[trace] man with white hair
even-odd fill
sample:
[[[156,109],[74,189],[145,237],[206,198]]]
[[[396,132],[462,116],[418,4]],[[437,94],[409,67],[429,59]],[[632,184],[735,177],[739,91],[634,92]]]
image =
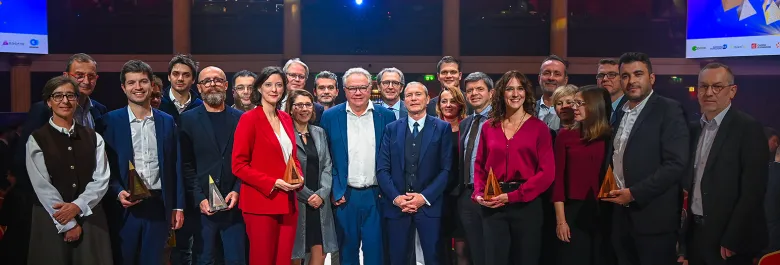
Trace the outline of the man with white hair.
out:
[[[332,156],[333,172],[332,198],[335,205],[335,215],[340,233],[340,252],[341,264],[346,265],[360,264],[359,257],[362,241],[363,259],[366,264],[383,264],[383,242],[380,212],[381,200],[376,174],[376,163],[384,128],[396,118],[393,112],[381,106],[376,106],[370,102],[371,88],[371,74],[363,68],[351,68],[345,72],[342,83],[347,102],[332,107],[323,113],[320,125],[327,133]]]
[[[309,67],[298,58],[294,58],[287,61],[284,66],[283,69],[288,80],[287,85],[287,91],[298,90],[305,90],[305,86],[309,73]],[[319,125],[322,114],[325,109],[324,106],[316,102],[314,102],[315,119],[309,122],[314,125]],[[287,100],[287,96],[286,94],[277,107],[282,110],[286,109]]]

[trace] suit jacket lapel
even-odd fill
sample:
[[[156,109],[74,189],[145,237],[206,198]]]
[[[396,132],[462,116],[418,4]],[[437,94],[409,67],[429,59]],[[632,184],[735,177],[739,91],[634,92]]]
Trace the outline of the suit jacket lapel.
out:
[[[222,148],[221,152],[224,156],[227,149],[228,145],[232,146],[234,134],[235,131],[239,120],[241,116],[244,113],[240,113],[236,111],[229,111],[230,113],[231,119],[229,119],[229,125],[231,129],[229,134],[228,135],[227,144]]]
[[[276,143],[272,149],[274,151],[278,153],[277,157],[281,158],[284,163],[283,153],[281,148],[281,144],[272,127],[264,112],[265,111],[260,111],[256,114],[258,117],[258,126],[262,127],[257,131],[264,136],[269,143]],[[279,110],[277,113],[277,118],[281,119],[278,115]]]
[[[401,119],[405,122],[399,124],[400,128],[397,128],[396,132],[397,134],[395,139],[397,139],[396,142],[396,147],[398,151],[397,154],[399,154],[398,157],[401,164],[401,168],[402,170],[405,166],[405,147],[406,141],[405,139],[406,133],[408,129],[408,116],[407,118],[403,118]]]
[[[164,120],[160,111],[153,109],[153,114],[155,118],[154,122],[155,124],[155,138],[157,143],[158,163],[160,172],[161,180],[161,184],[162,182],[164,185],[163,170],[165,163],[165,155],[164,157],[165,152],[163,144],[165,140],[166,140],[164,136],[166,135]]]
[[[433,134],[436,129],[436,125],[433,120],[433,117],[428,115],[425,119],[426,125],[422,131],[421,151],[418,159],[420,165],[422,162],[422,158],[425,156],[427,149],[430,145],[433,135]]]
[[[132,130],[130,124],[130,119],[129,115],[127,111],[121,111],[119,119],[122,119],[118,122],[117,133],[120,135],[118,136],[128,140],[123,140],[117,141],[125,144],[123,150],[117,150],[117,152],[125,151],[127,156],[133,164],[135,164],[134,157],[134,150],[132,142]],[[126,165],[127,161],[119,161],[121,168],[128,168],[121,165]]]
[[[647,100],[646,104],[643,108],[637,119],[634,123],[630,133],[627,142],[627,146],[630,144],[634,137],[636,131],[641,125],[644,120],[651,114],[655,104],[657,101],[657,97],[654,92]],[[621,117],[622,119],[622,114]]]
[[[343,155],[349,162],[348,148],[348,144],[347,131],[348,127],[347,122],[347,116],[350,115],[346,110],[346,109],[344,109],[344,110],[342,114],[338,115],[336,115],[338,120],[337,122],[338,122],[337,126],[340,127],[341,139],[343,139],[343,144],[344,144],[343,148],[340,149],[343,150]],[[344,108],[345,108],[348,103],[343,103]]]
[[[303,151],[305,154],[306,150],[303,141],[302,137],[299,131],[294,126],[295,134],[296,144],[299,149],[299,151]],[[309,133],[311,133],[310,131]]]
[[[718,124],[719,128],[717,133],[714,139],[708,154],[707,162],[705,168],[705,172],[708,172],[712,167],[716,160],[720,150],[724,144],[730,132],[728,125],[733,121],[734,115],[733,111],[729,110],[724,117],[722,124]]]
[[[375,147],[376,151],[374,151],[378,154],[381,143],[384,127],[385,125],[383,115],[380,113],[375,109],[372,111],[375,134]],[[394,113],[393,116],[394,118]]]
[[[224,149],[220,148],[216,141],[216,137],[215,132],[211,123],[206,121],[210,119],[205,108],[199,108],[196,110],[199,116],[200,124],[205,133],[209,137],[208,141],[212,146],[216,150],[220,151],[221,154]]]

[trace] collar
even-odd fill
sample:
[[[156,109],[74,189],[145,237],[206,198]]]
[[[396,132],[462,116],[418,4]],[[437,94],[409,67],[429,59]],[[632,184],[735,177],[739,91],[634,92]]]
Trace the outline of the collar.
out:
[[[148,119],[153,121],[154,119],[154,114],[153,116],[154,110],[151,111],[149,116],[145,117],[142,119],[138,119],[132,111],[130,107],[128,105],[126,108],[128,112],[129,120],[131,123],[137,120],[139,120]]]
[[[636,106],[635,105],[634,110],[640,110],[644,107],[651,96],[653,95],[654,91],[655,90],[651,90],[651,93]],[[629,108],[629,106],[628,101],[625,105],[624,103],[622,110],[627,113],[633,110]]]
[[[91,99],[88,97],[86,101],[86,104],[85,104],[80,108],[85,111],[89,111],[93,106]]]
[[[703,113],[700,120],[700,123],[703,127],[713,122],[714,120],[714,125],[719,126],[727,113],[730,109],[731,105],[730,103],[726,108],[722,110],[719,114],[715,116],[713,120],[708,121],[707,122],[706,117]]]
[[[169,90],[169,97],[173,103],[185,106],[189,105],[191,103],[193,96],[191,92],[189,98],[184,104],[183,102],[183,104],[177,100],[174,96],[173,92],[173,88],[171,87]]]
[[[368,102],[368,105],[366,111],[363,115],[365,115],[370,112],[369,111],[373,112],[374,108],[374,104],[373,104],[370,102]],[[352,110],[349,103],[345,103],[346,107],[346,111],[349,113],[355,114],[354,110],[353,112]]]
[[[484,116],[482,117],[487,117],[487,116],[492,109],[492,105],[488,105],[482,112],[478,113],[475,112],[475,113],[471,115],[476,116],[478,114]]]
[[[387,104],[383,101],[381,103],[382,106],[389,109],[389,108],[393,108],[393,110],[400,111],[400,105],[402,102],[402,100],[399,100],[393,105],[392,106]]]
[[[418,130],[422,130],[425,124],[425,121],[427,117],[427,115],[425,115],[419,120],[415,120],[410,117],[407,118],[408,125],[411,131],[415,127],[413,126],[415,122],[418,123]]]
[[[75,122],[73,122],[73,123],[69,129],[64,128],[57,125],[53,122],[53,118],[50,118],[49,121],[50,126],[52,126],[55,130],[69,136],[73,134],[75,127]]]
[[[544,103],[544,96],[542,95],[543,96],[539,98],[538,102],[540,107],[546,107],[544,108],[549,109],[551,108],[552,110],[556,109],[554,107],[554,102],[552,106],[548,106],[545,104]]]
[[[625,95],[626,94],[622,95],[617,99],[611,103],[611,105],[614,113],[615,110],[617,110],[617,106],[618,108],[620,102],[623,98]]]

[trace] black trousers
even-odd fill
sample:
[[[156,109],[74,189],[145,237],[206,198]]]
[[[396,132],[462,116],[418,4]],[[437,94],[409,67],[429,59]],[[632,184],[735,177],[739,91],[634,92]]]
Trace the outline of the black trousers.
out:
[[[480,205],[471,200],[471,196],[474,190],[473,189],[464,189],[458,197],[457,208],[458,213],[465,237],[465,239],[471,260],[473,265],[485,265],[490,264],[485,262],[485,247],[484,242],[482,209]]]
[[[720,253],[720,246],[719,242],[713,242],[706,240],[706,236],[704,234],[704,225],[692,223],[688,235],[688,247],[687,245],[689,265],[752,265],[752,255],[745,255],[745,253],[735,255],[724,260]]]
[[[635,233],[629,214],[629,208],[614,204],[613,209],[612,243],[619,265],[678,265],[677,260],[677,251],[676,247],[678,238],[676,232],[648,235]]]
[[[567,200],[564,205],[564,209],[567,223],[571,234],[570,242],[565,242],[558,240],[556,260],[556,263],[560,265],[580,265],[601,264],[596,262],[601,237],[597,229],[598,217],[597,201],[593,200]]]
[[[512,264],[525,265],[539,264],[541,245],[541,235],[543,219],[542,199],[538,198],[528,203],[514,203],[495,209],[482,207],[485,254],[485,264],[498,265],[508,265]]]

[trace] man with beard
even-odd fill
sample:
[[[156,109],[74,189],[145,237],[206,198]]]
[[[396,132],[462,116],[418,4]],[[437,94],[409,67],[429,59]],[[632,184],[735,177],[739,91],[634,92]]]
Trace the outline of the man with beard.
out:
[[[251,103],[251,97],[250,99],[252,88],[254,83],[257,78],[256,74],[250,71],[246,70],[242,70],[233,75],[233,84],[234,88],[233,92],[234,104],[232,107],[243,112],[245,112],[255,108],[256,106]]]
[[[540,69],[540,73],[538,76],[540,85],[542,89],[542,96],[536,106],[537,118],[545,122],[552,131],[558,131],[560,124],[560,120],[555,111],[555,102],[552,102],[552,95],[557,87],[566,85],[568,82],[568,62],[559,56],[551,55],[544,59]]]
[[[396,119],[408,117],[407,109],[401,97],[401,91],[405,83],[404,75],[399,69],[392,67],[394,68],[386,68],[380,71],[377,75],[377,82],[381,96],[381,100],[380,105],[394,112]]]
[[[315,87],[314,94],[319,104],[323,105],[324,109],[326,110],[335,105],[335,102],[338,95],[337,79],[337,75],[329,71],[322,71],[316,75],[315,80]]]
[[[195,74],[198,70],[198,65],[189,55],[179,54],[173,57],[169,63],[168,72],[168,79],[171,84],[168,90],[163,92],[163,98],[159,109],[172,116],[178,124],[180,114],[203,104],[202,100],[200,99],[196,90],[192,88],[195,80]]]
[[[461,69],[461,65],[460,61],[451,56],[444,56],[437,64],[437,78],[440,83],[442,87],[449,87],[457,89],[460,89],[460,83],[462,75]],[[436,107],[439,97],[437,96],[432,98],[426,108],[428,114],[437,118]],[[467,111],[467,113],[471,111]]]
[[[288,92],[293,90],[304,89],[309,73],[309,67],[298,58],[294,58],[287,61],[283,68],[284,71],[288,80],[287,90]],[[316,114],[314,120],[309,122],[313,125],[319,125],[320,120],[325,109],[321,104],[314,102],[314,110]],[[287,95],[284,95],[278,107],[281,110],[286,109]]]
[[[614,124],[615,120],[615,114],[617,109],[622,107],[627,100],[620,84],[618,63],[617,60],[610,58],[606,58],[599,61],[596,78],[597,86],[604,88],[609,92],[611,98],[613,111],[610,117],[610,124]]]
[[[182,174],[186,185],[187,195],[195,205],[187,205],[189,209],[199,209],[201,226],[199,233],[195,233],[194,245],[195,255],[200,264],[213,264],[215,257],[215,242],[221,237],[225,264],[245,264],[245,228],[240,210],[236,207],[239,196],[240,182],[231,171],[231,163],[234,131],[243,112],[239,110],[225,106],[226,92],[228,85],[225,74],[221,69],[211,66],[202,70],[198,76],[197,86],[205,104],[182,114],[180,118],[180,132],[179,136],[182,160]],[[213,209],[210,200],[210,182],[214,183],[227,204],[227,208],[223,210]],[[242,74],[251,79],[250,71],[242,71],[235,75],[239,78]],[[244,79],[240,85],[246,86]]]
[[[184,222],[183,210],[185,206],[183,182],[180,175],[177,154],[178,139],[174,120],[170,115],[151,107],[150,103],[153,72],[150,66],[144,62],[136,60],[126,62],[120,73],[121,87],[128,100],[128,106],[108,113],[103,118],[104,131],[103,136],[107,146],[106,151],[110,166],[111,177],[108,192],[104,197],[115,198],[119,202],[114,204],[121,208],[115,220],[122,220],[119,231],[119,241],[121,245],[121,251],[115,252],[115,264],[159,264],[163,257],[163,252],[170,230],[178,230]],[[146,184],[151,196],[140,200],[129,199],[131,188],[128,179],[131,175],[131,164],[142,181]],[[177,242],[183,241],[180,237]]]

